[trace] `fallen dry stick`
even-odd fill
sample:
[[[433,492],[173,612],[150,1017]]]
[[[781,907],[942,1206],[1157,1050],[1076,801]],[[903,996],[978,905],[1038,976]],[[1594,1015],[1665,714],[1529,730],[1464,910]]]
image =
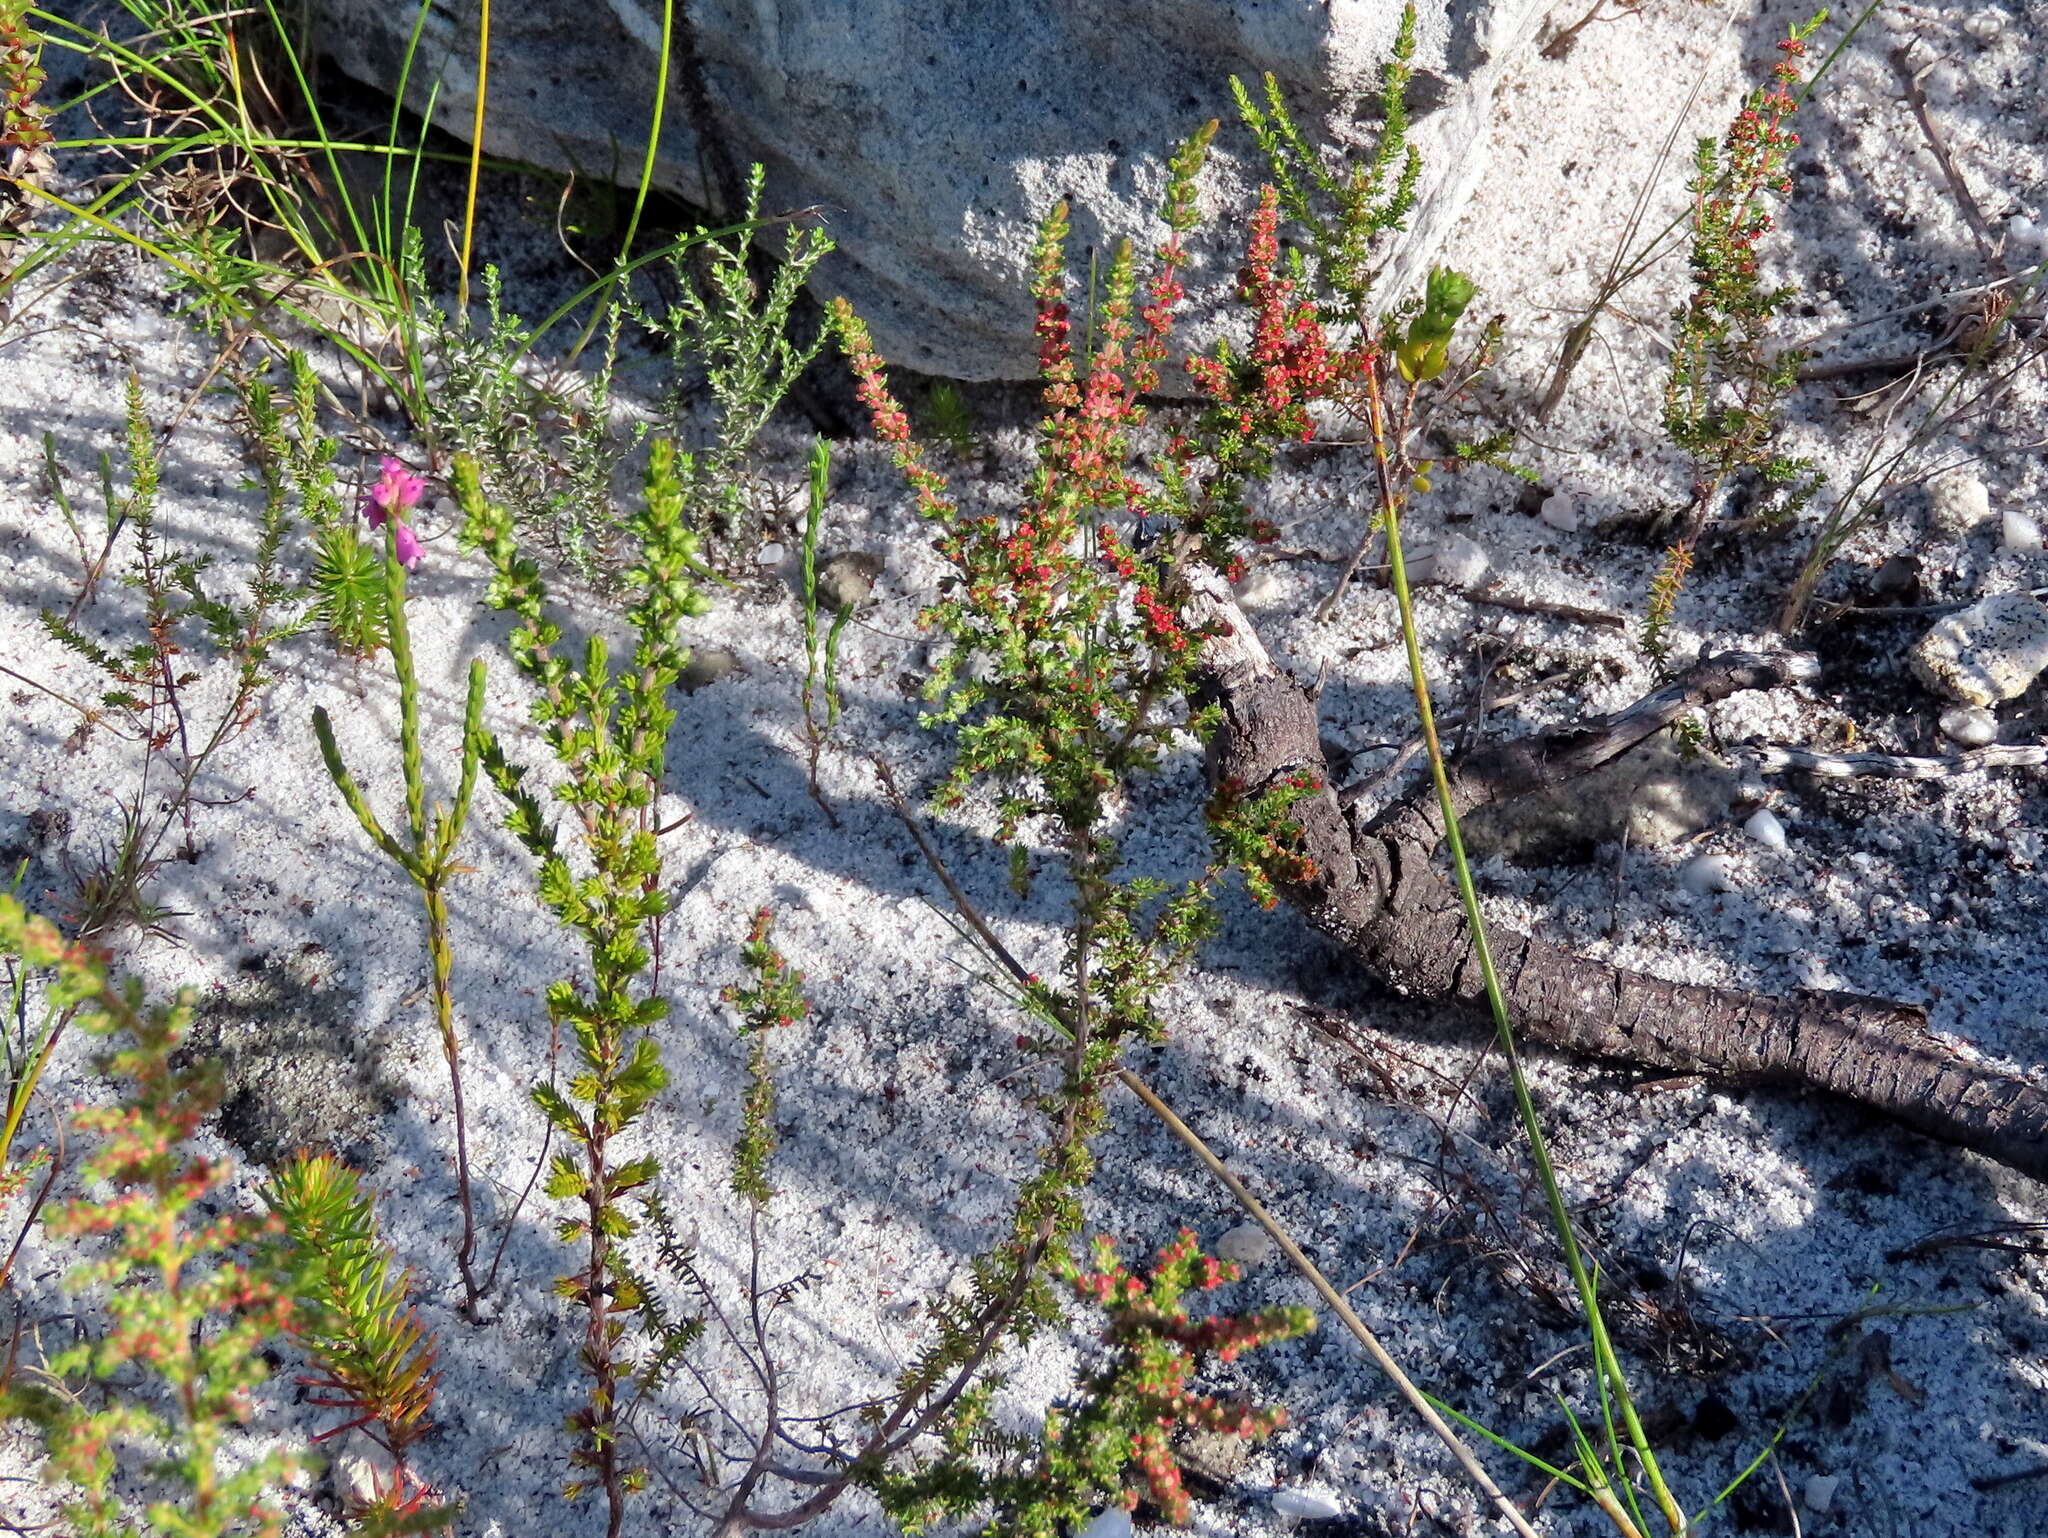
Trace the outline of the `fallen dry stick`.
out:
[[[2003,1069],[1967,1057],[1929,1032],[1923,1012],[1911,1006],[1844,993],[1800,992],[1780,997],[1671,982],[1624,970],[1497,927],[1493,947],[1512,1019],[1524,1041],[1724,1083],[1817,1087],[2039,1178],[2048,1178],[2048,1093]],[[1363,970],[1409,995],[1479,1002],[1484,996],[1456,889],[1432,860],[1444,831],[1433,789],[1426,787],[1374,817],[1340,808],[1321,755],[1315,704],[1271,659],[1228,593],[1211,583],[1189,599],[1188,618],[1228,628],[1205,644],[1206,691],[1222,708],[1224,723],[1211,748],[1213,775],[1255,793],[1307,768],[1327,786],[1293,808],[1318,874],[1284,894]],[[1578,728],[1489,749],[1451,765],[1453,796],[1459,815],[1570,780],[1623,755],[1690,709],[1744,690],[1780,687],[1812,675],[1810,658],[1732,653],[1708,658],[1630,708]]]

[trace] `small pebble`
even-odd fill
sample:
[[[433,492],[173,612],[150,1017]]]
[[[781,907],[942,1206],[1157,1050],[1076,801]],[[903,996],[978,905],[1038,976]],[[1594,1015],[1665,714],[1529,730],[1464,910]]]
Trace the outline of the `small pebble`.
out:
[[[1997,9],[1986,8],[1974,12],[1962,22],[1962,29],[1975,40],[1987,42],[1997,38],[2003,30],[2007,18]]]
[[[1452,587],[1462,591],[1477,585],[1488,573],[1490,562],[1485,552],[1475,541],[1460,535],[1447,535],[1437,542],[1417,564],[1426,567],[1417,577],[1419,582]]]
[[[1704,896],[1735,890],[1734,863],[1727,855],[1704,854],[1687,863],[1680,872],[1680,881],[1686,891],[1696,896]]]
[[[734,671],[738,660],[731,650],[713,647],[697,647],[692,650],[677,679],[677,686],[687,694],[692,694],[722,679]]]
[[[766,568],[778,567],[784,560],[787,554],[785,546],[778,542],[772,542],[761,546],[756,555],[757,565]]]
[[[1911,603],[1917,595],[1922,564],[1917,557],[1904,554],[1894,554],[1882,563],[1870,579],[1869,590],[1873,597],[1905,603]]]
[[[2019,512],[2008,509],[2002,515],[2001,543],[2004,549],[2019,551],[2040,551],[2043,547],[2043,537],[2041,529],[2034,520]]]
[[[1988,491],[1983,482],[1965,469],[1934,478],[1928,485],[1929,523],[1935,530],[1953,537],[1965,536],[1989,520],[1991,511]]]
[[[1538,513],[1539,522],[1559,532],[1569,533],[1576,532],[1580,526],[1580,513],[1577,499],[1568,493],[1560,491],[1545,498]]]
[[[849,551],[833,555],[820,564],[817,575],[817,588],[820,606],[831,612],[860,605],[870,597],[883,568],[882,558],[874,553],[863,551]]]
[[[2015,213],[2006,222],[2006,236],[2008,251],[2030,252],[2048,244],[2048,228],[2024,214]]]
[[[1841,1482],[1837,1475],[1814,1475],[1807,1480],[1804,1487],[1804,1503],[1813,1513],[1826,1513],[1831,1509]]]
[[[1249,1268],[1262,1262],[1273,1252],[1275,1245],[1270,1235],[1257,1224],[1247,1221],[1228,1230],[1216,1241],[1215,1250],[1216,1257]]]
[[[1258,608],[1272,604],[1282,596],[1284,586],[1272,566],[1259,566],[1234,588],[1238,601],[1247,607]]]
[[[2022,594],[2003,594],[1982,599],[1967,608],[1939,620],[1914,647],[1909,658],[1914,673],[1932,690],[1968,704],[1987,706],[2022,695],[2048,665],[2048,608]]]
[[[1302,1489],[1281,1489],[1275,1493],[1272,1504],[1278,1514],[1285,1517],[1307,1520],[1329,1520],[1343,1515],[1343,1506],[1324,1492]]]
[[[1938,722],[1940,732],[1952,742],[1966,749],[1980,748],[1994,744],[1999,737],[1999,722],[1990,711],[1975,706],[1958,706],[1942,713]]]
[[[1744,824],[1744,831],[1753,839],[1776,851],[1785,851],[1788,846],[1786,832],[1781,821],[1768,807],[1757,810]]]
[[[1133,1538],[1134,1528],[1130,1514],[1120,1507],[1110,1507],[1097,1514],[1081,1531],[1077,1538]]]

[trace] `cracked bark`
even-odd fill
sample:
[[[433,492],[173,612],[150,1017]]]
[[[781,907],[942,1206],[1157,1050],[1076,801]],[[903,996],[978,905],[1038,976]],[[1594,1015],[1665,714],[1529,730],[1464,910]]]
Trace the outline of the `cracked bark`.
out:
[[[2032,1175],[2048,1180],[2048,1092],[1997,1066],[1967,1058],[1932,1034],[1921,1009],[1847,993],[1801,991],[1780,997],[1668,981],[1632,972],[1495,925],[1495,959],[1519,1036],[1544,1046],[1729,1084],[1817,1088]],[[1229,627],[1204,645],[1205,693],[1222,708],[1223,724],[1211,748],[1211,774],[1257,791],[1302,768],[1312,770],[1327,786],[1293,810],[1318,873],[1314,881],[1282,889],[1289,900],[1363,970],[1411,996],[1484,1003],[1456,887],[1433,860],[1444,829],[1431,784],[1372,818],[1340,808],[1320,750],[1316,707],[1306,692],[1272,661],[1227,591],[1214,582],[1199,586],[1186,605],[1189,621]],[[1811,658],[1732,653],[1704,659],[1668,686],[1625,710],[1570,730],[1492,748],[1451,765],[1452,798],[1459,813],[1561,783],[1618,758],[1689,709],[1744,690],[1779,687],[1813,675]]]

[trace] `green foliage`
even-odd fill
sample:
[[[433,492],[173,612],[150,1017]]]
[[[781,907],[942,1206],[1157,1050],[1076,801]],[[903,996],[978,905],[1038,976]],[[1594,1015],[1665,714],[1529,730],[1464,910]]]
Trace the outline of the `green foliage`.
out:
[[[1323,318],[1333,322],[1355,321],[1364,315],[1375,276],[1373,249],[1379,235],[1402,228],[1413,206],[1421,169],[1420,153],[1407,141],[1408,118],[1405,101],[1416,43],[1416,12],[1411,4],[1405,8],[1393,48],[1381,74],[1379,138],[1372,155],[1359,157],[1341,181],[1294,123],[1274,76],[1265,76],[1263,110],[1236,76],[1230,82],[1241,117],[1265,156],[1282,208],[1308,235],[1312,266],[1294,277],[1313,276],[1333,307]]]
[[[1108,1238],[1095,1240],[1093,1272],[1065,1262],[1060,1273],[1079,1298],[1099,1304],[1108,1315],[1109,1360],[1079,1384],[1068,1405],[1049,1410],[1035,1448],[1003,1435],[988,1424],[989,1385],[967,1398],[946,1429],[943,1454],[911,1471],[877,1481],[884,1508],[906,1533],[923,1533],[940,1521],[990,1511],[983,1538],[1058,1538],[1106,1503],[1134,1506],[1142,1494],[1177,1525],[1187,1522],[1191,1507],[1169,1444],[1174,1432],[1185,1426],[1258,1440],[1285,1423],[1285,1411],[1226,1402],[1191,1390],[1199,1356],[1210,1355],[1225,1363],[1258,1346],[1304,1335],[1314,1330],[1313,1313],[1301,1306],[1243,1316],[1191,1318],[1183,1297],[1239,1279],[1238,1268],[1203,1255],[1192,1232],[1185,1230],[1160,1253],[1150,1278],[1140,1279],[1123,1266]]]
[[[298,1157],[275,1177],[262,1195],[283,1229],[277,1262],[293,1304],[287,1331],[322,1374],[303,1381],[316,1405],[345,1411],[348,1421],[320,1435],[321,1440],[364,1427],[394,1460],[391,1488],[376,1491],[369,1517],[412,1516],[424,1511],[432,1491],[409,1466],[407,1451],[432,1429],[428,1417],[436,1386],[435,1347],[408,1301],[407,1277],[394,1273],[391,1252],[378,1233],[374,1205],[352,1171],[329,1154]]]
[[[344,505],[335,484],[336,443],[319,430],[319,383],[304,353],[295,351],[290,356],[292,383],[289,402],[281,407],[269,387],[254,377],[243,386],[243,407],[253,445],[252,458],[268,501],[282,503],[288,489],[314,538],[314,558],[307,582],[311,604],[308,620],[319,625],[344,653],[369,657],[387,642],[387,614],[383,562],[376,538],[368,533],[360,516]]]
[[[635,307],[634,312],[666,345],[668,393],[662,407],[669,432],[685,443],[688,423],[696,416],[687,393],[692,382],[701,377],[712,399],[714,428],[699,454],[706,484],[717,491],[695,524],[709,556],[722,564],[730,556],[750,554],[761,530],[749,513],[746,496],[750,458],[761,430],[826,342],[824,329],[801,343],[793,337],[792,312],[815,266],[835,248],[831,238],[815,227],[796,227],[785,236],[781,258],[764,282],[749,241],[764,224],[760,207],[766,170],[757,164],[749,169],[740,226],[722,236],[700,229],[691,245],[670,257],[675,298],[660,316]]]
[[[1689,189],[1693,197],[1691,264],[1694,290],[1679,313],[1664,397],[1663,424],[1673,443],[1692,457],[1694,470],[1690,507],[1678,546],[1687,553],[1717,516],[1729,482],[1743,473],[1754,473],[1765,494],[1752,522],[1781,523],[1795,516],[1817,491],[1821,480],[1811,461],[1786,455],[1776,447],[1782,410],[1808,354],[1796,348],[1776,348],[1771,341],[1779,311],[1796,289],[1763,284],[1757,246],[1774,225],[1765,200],[1792,191],[1786,162],[1799,137],[1785,125],[1798,105],[1795,95],[1806,41],[1827,17],[1825,11],[1790,29],[1768,83],[1751,90],[1722,140],[1699,139]],[[1654,597],[1644,648],[1658,657],[1675,592]],[[1685,563],[1674,555],[1660,574],[1674,583],[1683,579]]]
[[[971,409],[960,391],[950,383],[940,382],[931,389],[926,402],[926,424],[932,438],[959,458],[965,459],[974,447],[974,423]]]
[[[747,1088],[742,1101],[742,1130],[736,1147],[732,1185],[734,1192],[756,1206],[765,1205],[774,1193],[767,1182],[767,1169],[775,1147],[773,1123],[774,1087],[766,1049],[771,1029],[791,1025],[808,1014],[809,1006],[802,990],[803,974],[794,970],[770,940],[774,915],[766,908],[760,910],[741,954],[753,976],[749,984],[729,986],[721,997],[742,1014],[742,1033],[751,1041]]]
[[[580,838],[591,874],[574,875],[545,813],[491,733],[477,732],[482,768],[509,803],[505,825],[537,859],[540,901],[587,946],[589,978],[556,981],[546,994],[552,1022],[568,1028],[580,1066],[566,1090],[537,1086],[534,1101],[571,1146],[551,1164],[546,1193],[576,1211],[558,1225],[562,1242],[583,1247],[585,1263],[557,1286],[587,1312],[583,1361],[593,1380],[591,1402],[571,1420],[581,1439],[572,1459],[604,1491],[616,1524],[626,1496],[645,1481],[619,1449],[619,1389],[631,1370],[625,1330],[644,1294],[617,1249],[639,1227],[629,1208],[655,1179],[657,1162],[647,1155],[622,1160],[614,1143],[629,1134],[667,1079],[653,1031],[669,1010],[651,974],[655,929],[666,908],[654,816],[663,781],[672,711],[666,700],[687,656],[675,638],[681,623],[710,607],[693,583],[703,568],[687,515],[711,496],[693,459],[658,439],[651,447],[643,505],[623,526],[634,557],[620,578],[634,599],[625,613],[636,638],[628,668],[614,674],[604,638],[591,636],[580,668],[553,654],[561,631],[546,615],[547,594],[536,563],[521,553],[509,511],[485,498],[474,461],[458,459],[454,477],[468,544],[485,552],[494,573],[486,601],[517,618],[509,643],[514,664],[541,691],[533,712],[541,737],[568,777],[556,792]],[[591,1483],[578,1478],[568,1492],[579,1495]]]
[[[73,920],[82,936],[130,926],[154,930],[172,915],[149,899],[146,886],[172,853],[165,846],[176,830],[185,834],[178,852],[196,851],[192,813],[195,783],[221,751],[253,724],[259,699],[270,683],[271,650],[306,622],[285,612],[297,607],[298,591],[281,569],[280,553],[292,520],[281,481],[265,474],[253,569],[240,599],[218,597],[204,585],[210,558],[177,549],[160,538],[155,519],[160,473],[156,447],[138,382],[131,376],[127,389],[128,491],[117,497],[111,465],[103,458],[101,469],[107,535],[98,556],[89,559],[80,593],[65,615],[47,609],[39,615],[45,632],[104,679],[96,705],[40,688],[81,713],[83,733],[102,725],[144,746],[145,762],[140,784],[124,804],[119,839],[78,880]],[[79,614],[92,602],[122,534],[132,530],[133,560],[116,581],[140,600],[124,618],[135,638],[125,644],[103,644],[80,625]],[[230,668],[233,681],[211,721],[197,714],[186,698],[190,686],[202,676],[197,660],[209,656]]]
[[[480,658],[471,662],[454,804],[427,803],[418,688],[406,613],[406,572],[399,555],[400,524],[395,512],[385,520],[378,605],[399,690],[401,760],[406,824],[404,841],[387,830],[344,765],[325,709],[316,707],[311,720],[329,777],[373,844],[402,869],[422,895],[435,1023],[450,1079],[456,1139],[455,1163],[462,1224],[455,1257],[463,1286],[465,1312],[475,1319],[484,1286],[478,1281],[474,1262],[475,1226],[467,1144],[467,1122],[453,1004],[453,959],[446,894],[449,882],[469,869],[455,854],[469,814],[482,756],[486,666]]]
[[[818,777],[821,756],[842,711],[838,666],[842,637],[854,611],[851,603],[839,607],[821,638],[819,620],[821,597],[818,584],[817,555],[828,491],[830,464],[829,444],[819,438],[811,456],[808,504],[802,543],[802,577],[801,598],[806,656],[806,669],[801,695],[807,747],[807,774],[810,793],[836,827],[837,819],[820,791]]]
[[[103,1291],[109,1329],[57,1353],[46,1366],[47,1387],[14,1386],[0,1400],[7,1412],[35,1420],[47,1440],[52,1469],[81,1492],[65,1514],[78,1538],[226,1538],[230,1535],[276,1535],[282,1523],[267,1494],[293,1471],[293,1459],[274,1453],[229,1470],[221,1460],[226,1433],[249,1417],[248,1393],[270,1374],[258,1348],[283,1327],[288,1301],[268,1267],[236,1258],[266,1227],[248,1214],[217,1211],[225,1167],[190,1152],[185,1141],[219,1103],[218,1077],[211,1063],[180,1063],[174,1055],[191,1016],[190,996],[168,1006],[145,1004],[139,985],[113,983],[101,959],[0,894],[0,952],[47,971],[51,1006],[76,1010],[81,1029],[115,1043],[100,1069],[126,1089],[120,1105],[79,1112],[77,1124],[100,1139],[83,1173],[108,1189],[65,1205],[46,1220],[51,1233],[106,1241],[68,1280],[76,1295]],[[110,1487],[129,1452],[150,1453],[149,1474],[180,1493],[150,1499],[137,1519],[125,1514]],[[85,1379],[123,1382],[107,1408],[92,1410],[74,1385]],[[167,1417],[133,1391],[137,1375],[160,1385],[174,1409]]]
[[[1477,286],[1455,270],[1436,266],[1428,275],[1422,309],[1410,319],[1403,341],[1396,350],[1396,359],[1403,379],[1412,382],[1433,380],[1442,374],[1448,361],[1448,348],[1458,321],[1477,292]]]
[[[1289,776],[1253,795],[1246,795],[1243,786],[1228,781],[1218,787],[1206,810],[1212,838],[1226,861],[1243,872],[1251,895],[1261,907],[1269,910],[1277,904],[1280,887],[1305,884],[1317,878],[1315,862],[1298,851],[1302,828],[1288,815],[1295,805],[1325,789],[1323,781],[1312,773],[1300,772]]]

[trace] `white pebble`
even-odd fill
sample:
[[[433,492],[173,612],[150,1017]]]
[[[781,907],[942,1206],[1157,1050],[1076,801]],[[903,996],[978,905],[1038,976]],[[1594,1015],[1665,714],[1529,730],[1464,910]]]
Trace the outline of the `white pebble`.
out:
[[[786,557],[786,549],[782,544],[771,542],[761,547],[757,553],[757,564],[762,567],[775,567],[780,565]]]
[[[1308,1520],[1327,1520],[1343,1515],[1343,1508],[1339,1502],[1322,1492],[1303,1489],[1281,1489],[1273,1496],[1273,1507],[1280,1516]]]
[[[1224,1233],[1217,1241],[1214,1250],[1217,1257],[1247,1267],[1255,1266],[1266,1259],[1275,1249],[1274,1241],[1264,1229],[1255,1223],[1247,1221],[1239,1224]]]
[[[1680,881],[1685,890],[1697,897],[1736,890],[1734,862],[1726,855],[1704,854],[1690,861],[1680,872]]]
[[[1980,41],[1989,41],[1998,37],[2003,30],[2006,19],[2003,13],[1995,9],[1986,8],[1973,13],[1962,21],[1962,28],[1971,37]]]
[[[1240,604],[1255,608],[1267,606],[1278,600],[1283,592],[1283,584],[1271,566],[1262,566],[1253,570],[1234,590]]]
[[[1940,733],[1963,748],[1972,749],[1988,746],[1996,742],[1999,734],[1999,725],[1995,716],[1987,710],[1972,706],[1958,706],[1942,713],[1938,722]]]
[[[1807,1480],[1804,1487],[1804,1503],[1811,1512],[1826,1513],[1831,1509],[1841,1482],[1837,1475],[1814,1475]]]
[[[2037,551],[2043,549],[2043,537],[2041,529],[2032,519],[2021,513],[2009,509],[2003,512],[2001,542],[2004,549],[2019,551]]]
[[[1760,808],[1744,824],[1744,829],[1748,836],[1774,850],[1783,851],[1788,847],[1786,832],[1780,819],[1768,808]]]
[[[2015,213],[2006,222],[2006,239],[2009,252],[2017,248],[2021,251],[2030,251],[2048,244],[2048,229],[2023,213]]]
[[[1459,535],[1447,535],[1438,542],[1417,565],[1426,563],[1425,572],[1418,577],[1418,581],[1465,590],[1474,587],[1486,576],[1490,563],[1485,551],[1474,541]]]
[[[1134,1528],[1130,1514],[1121,1507],[1110,1507],[1097,1514],[1079,1534],[1079,1538],[1133,1538]]]
[[[2048,609],[2024,594],[2004,594],[1984,598],[1958,613],[1941,618],[1915,646],[1909,658],[1914,673],[1931,689],[1965,703],[1986,707],[2023,694],[2048,665]]]
[[[1576,532],[1580,526],[1580,513],[1577,499],[1569,494],[1559,491],[1544,499],[1538,514],[1539,521],[1557,531],[1567,533]]]
[[[1991,512],[1988,490],[1982,481],[1965,469],[1938,476],[1928,484],[1929,520],[1933,528],[1942,533],[1955,537],[1966,535],[1988,521]]]

